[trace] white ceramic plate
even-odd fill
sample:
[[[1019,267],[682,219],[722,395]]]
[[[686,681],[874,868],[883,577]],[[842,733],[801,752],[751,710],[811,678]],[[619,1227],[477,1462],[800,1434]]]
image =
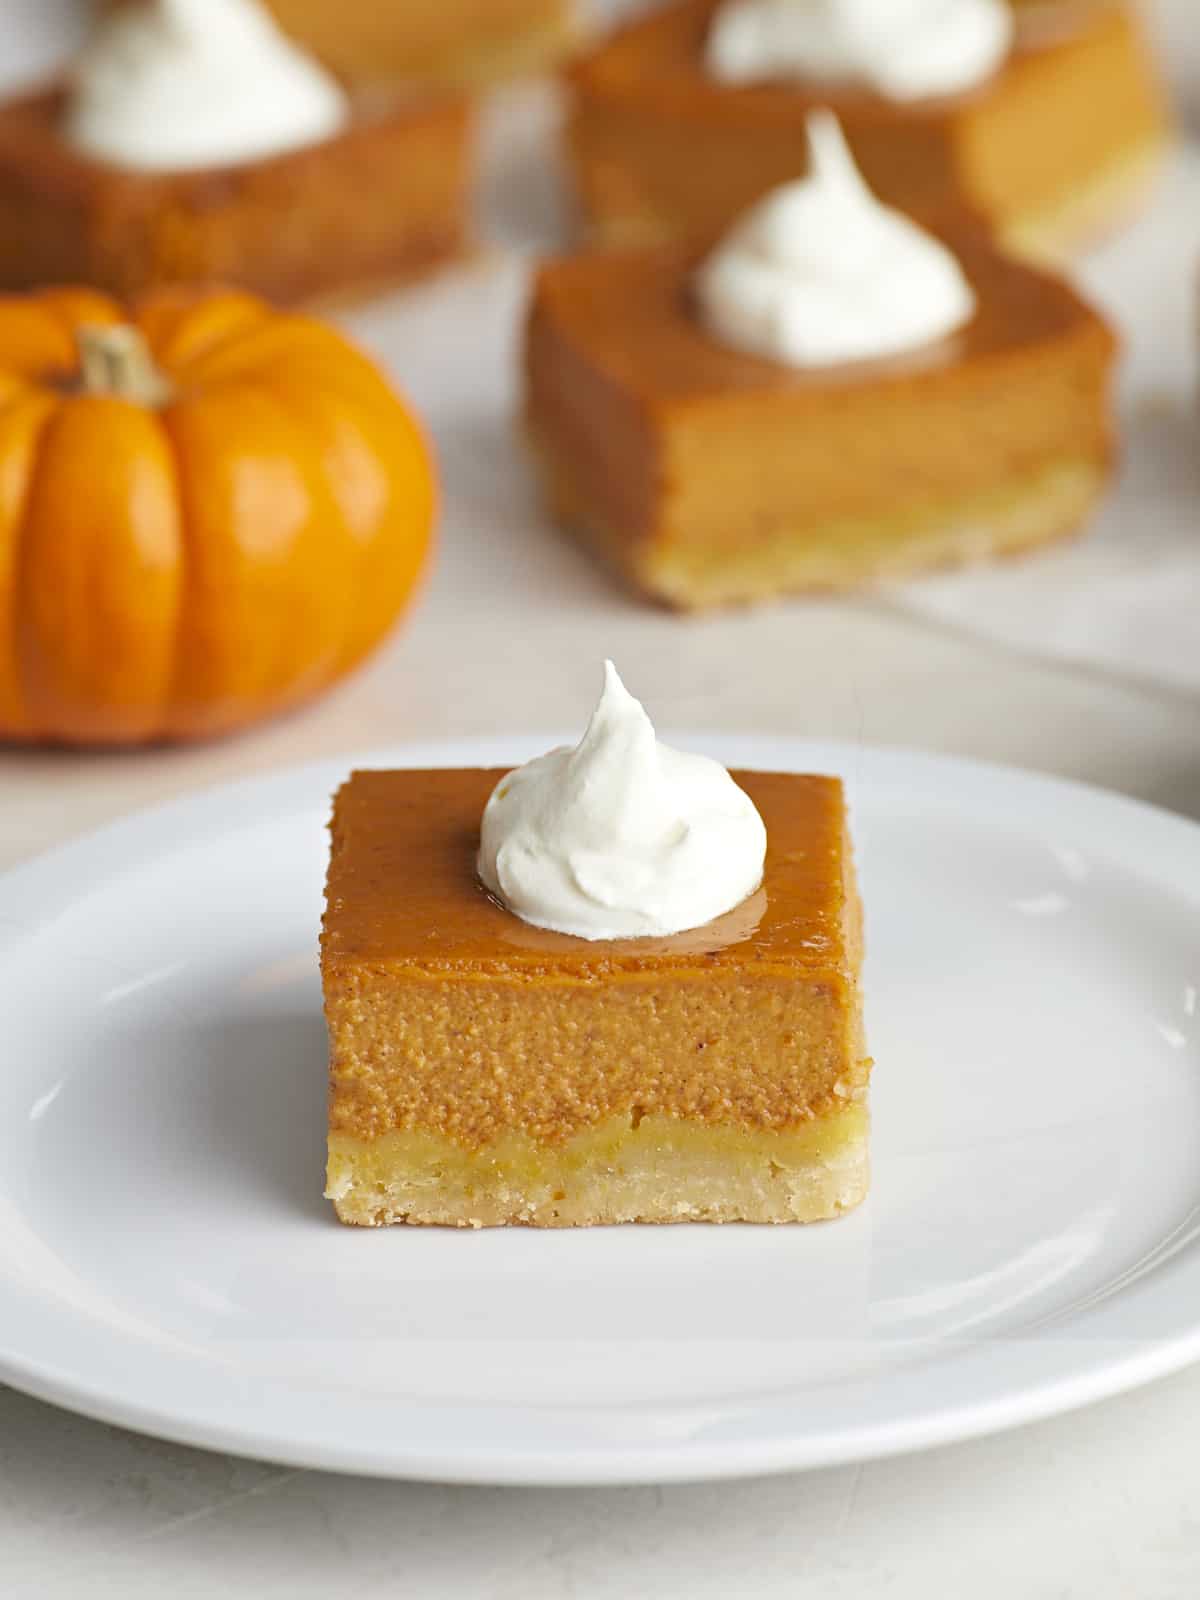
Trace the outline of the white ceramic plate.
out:
[[[1133,1386],[1200,1356],[1200,827],[1116,797],[1020,773],[916,754],[733,736],[689,741],[736,765],[842,772],[851,785],[869,921],[868,1022],[876,1063],[873,1194],[859,1213],[811,1228],[628,1228],[572,1232],[341,1229],[321,1197],[325,1050],[315,952],[329,794],[349,764],[314,766],[203,794],[112,828],[14,872],[0,885],[0,1377],[71,1408],[177,1439],[326,1468],[464,1481],[578,1483],[719,1477],[867,1458],[999,1429]],[[376,752],[360,765],[478,764],[523,759],[549,741],[511,739]]]

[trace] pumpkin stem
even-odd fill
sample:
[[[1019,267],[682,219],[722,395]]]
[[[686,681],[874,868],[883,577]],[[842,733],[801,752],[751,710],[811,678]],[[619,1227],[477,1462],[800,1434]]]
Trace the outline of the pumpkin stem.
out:
[[[170,396],[170,385],[155,365],[146,339],[139,329],[129,324],[105,325],[84,324],[77,329],[77,336],[84,393],[96,395],[110,395],[152,408],[163,405]]]

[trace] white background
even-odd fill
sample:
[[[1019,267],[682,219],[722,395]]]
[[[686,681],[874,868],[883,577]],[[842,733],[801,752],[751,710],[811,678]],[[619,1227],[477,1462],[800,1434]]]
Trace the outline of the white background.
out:
[[[127,758],[16,752],[0,757],[0,860],[11,861],[107,818],[193,786],[299,759],[407,738],[572,725],[586,708],[602,654],[611,654],[663,724],[893,741],[990,757],[1099,781],[1200,818],[1199,501],[1192,308],[1200,243],[1200,184],[1195,156],[1173,167],[1149,221],[1084,265],[1086,281],[1122,318],[1131,345],[1122,395],[1128,462],[1121,490],[1086,544],[1004,574],[946,580],[852,602],[792,603],[755,614],[686,621],[636,607],[546,529],[510,434],[513,341],[529,251],[553,234],[556,190],[540,156],[552,110],[540,97],[509,97],[492,114],[485,213],[496,245],[436,287],[356,314],[351,323],[388,361],[432,420],[449,486],[441,565],[419,612],[367,671],[316,709],[228,745]],[[11,1597],[252,1595],[597,1600],[601,1597],[927,1597],[1171,1600],[1200,1593],[1200,1509],[1194,1491],[1200,1371],[1075,1417],[910,1460],[733,1486],[617,1491],[488,1491],[373,1483],[245,1463],[140,1439],[0,1390],[0,1590]],[[61,0],[0,0],[0,69],[11,82],[53,58],[71,31],[73,7]],[[1200,84],[1200,18],[1195,0],[1161,0],[1158,20],[1184,97]]]

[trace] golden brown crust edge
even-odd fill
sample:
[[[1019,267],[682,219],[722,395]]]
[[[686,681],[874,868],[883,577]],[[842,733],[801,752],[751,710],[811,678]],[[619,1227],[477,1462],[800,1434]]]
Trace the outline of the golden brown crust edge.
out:
[[[558,528],[619,574],[633,592],[675,610],[696,611],[753,604],[793,594],[845,592],[930,573],[1029,555],[1041,548],[1079,534],[1105,492],[1111,473],[1109,462],[1084,459],[1054,463],[1000,486],[994,494],[955,504],[929,506],[923,521],[912,519],[787,530],[772,543],[714,557],[676,545],[659,549],[653,541],[635,538],[605,522],[579,486],[567,461],[540,430],[531,426],[528,436],[550,513]]]
[[[626,1223],[723,1222],[783,1223],[828,1220],[858,1205],[867,1193],[869,1119],[866,1104],[853,1104],[825,1118],[784,1133],[698,1126],[660,1117],[646,1117],[633,1126],[627,1118],[613,1118],[560,1147],[547,1148],[513,1137],[484,1152],[468,1153],[441,1136],[416,1133],[385,1135],[372,1141],[336,1134],[330,1136],[326,1192],[340,1221],[363,1227],[398,1223],[478,1228],[511,1225],[559,1228]]]

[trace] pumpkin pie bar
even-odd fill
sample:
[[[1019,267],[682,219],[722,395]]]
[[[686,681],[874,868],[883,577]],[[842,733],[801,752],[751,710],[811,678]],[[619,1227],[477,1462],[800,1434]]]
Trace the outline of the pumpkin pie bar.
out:
[[[62,133],[67,87],[57,83],[0,105],[0,290],[24,289],[49,283],[82,282],[124,298],[183,281],[229,281],[286,304],[349,294],[412,280],[459,253],[466,246],[473,118],[467,101],[453,96],[363,92],[352,96],[350,124],[331,138],[263,159],[204,169],[162,173],[127,170],[93,158],[73,146]]]
[[[682,609],[751,601],[786,591],[832,590],[1030,549],[1078,528],[1109,479],[1113,450],[1108,397],[1116,343],[1107,326],[1064,281],[1001,254],[973,228],[941,229],[977,297],[974,317],[959,333],[908,355],[808,369],[793,368],[728,347],[709,334],[692,301],[700,254],[682,246],[562,258],[545,263],[535,282],[526,338],[527,423],[555,517],[645,595]]]
[[[552,1227],[632,1221],[810,1221],[834,1216],[861,1201],[867,1187],[867,1084],[859,997],[860,913],[841,785],[833,778],[734,773],[766,824],[768,844],[762,887],[746,901],[704,926],[659,939],[590,940],[532,927],[487,895],[475,875],[481,812],[503,773],[486,770],[356,772],[335,799],[321,967],[330,1042],[328,1193],[341,1221],[371,1226],[397,1222],[481,1226],[521,1223]]]
[[[937,217],[956,207],[979,217],[1017,248],[1036,255],[1058,254],[1125,216],[1158,162],[1170,127],[1166,94],[1147,48],[1137,5],[1119,0],[1061,0],[1019,4],[1014,48],[1001,71],[969,93],[898,102],[854,85],[775,80],[733,85],[715,79],[706,64],[706,42],[720,0],[678,0],[668,8],[618,31],[572,67],[568,142],[584,216],[595,237],[625,244],[653,237],[714,235],[770,190],[805,173],[805,118],[817,106],[836,112],[861,171],[880,199],[921,217]]]
[[[267,0],[271,10],[287,32],[354,84],[396,80],[444,85],[476,85],[539,67],[565,49],[574,35],[572,0],[403,0],[402,4],[368,0]]]

